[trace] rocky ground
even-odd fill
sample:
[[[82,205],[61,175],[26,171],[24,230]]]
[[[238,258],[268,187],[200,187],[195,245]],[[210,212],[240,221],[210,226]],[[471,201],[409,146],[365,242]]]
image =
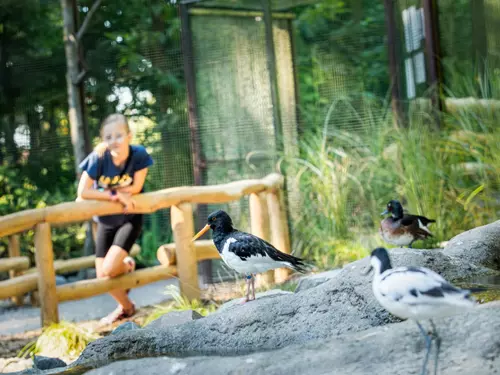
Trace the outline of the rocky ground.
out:
[[[371,276],[363,276],[362,272],[369,263],[366,258],[347,265],[339,271],[309,277],[300,282],[296,292],[278,292],[261,295],[256,301],[242,305],[231,303],[204,318],[188,312],[181,316],[166,315],[152,327],[141,328],[130,326],[89,344],[77,360],[67,366],[46,370],[35,369],[25,370],[23,374],[204,374],[248,374],[252,373],[281,374],[319,374],[328,373],[351,374],[419,374],[424,352],[423,341],[415,324],[409,321],[401,322],[382,309],[374,298],[371,289]],[[500,308],[497,302],[481,305],[472,311],[434,320],[443,340],[439,366],[441,374],[496,374],[500,372]],[[456,236],[443,250],[393,249],[390,253],[394,266],[409,265],[429,267],[450,280],[459,280],[471,283],[486,277],[498,275],[500,247],[500,221]]]

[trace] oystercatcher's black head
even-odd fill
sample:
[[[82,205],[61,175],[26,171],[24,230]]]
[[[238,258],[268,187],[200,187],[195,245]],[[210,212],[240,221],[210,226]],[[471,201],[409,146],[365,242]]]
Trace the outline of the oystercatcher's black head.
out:
[[[364,272],[365,275],[369,273],[371,270],[375,270],[376,274],[381,274],[387,270],[393,268],[392,267],[388,252],[384,247],[380,247],[375,249],[371,253],[370,262],[371,264],[366,272]]]
[[[232,221],[230,217],[226,212],[222,210],[217,211],[213,212],[208,216],[207,223],[204,228],[197,233],[193,239],[193,241],[200,237],[210,229],[220,232],[227,233],[233,231],[233,225]]]
[[[221,229],[223,230],[228,229],[232,229],[233,225],[232,220],[228,214],[224,211],[223,210],[219,210],[214,212],[213,212],[208,216],[207,221],[207,225],[209,225],[210,226],[212,230]]]
[[[392,217],[398,219],[403,217],[403,208],[401,204],[398,200],[392,200],[387,203],[387,207],[385,211],[381,213],[381,215],[385,215],[389,213],[391,213]]]

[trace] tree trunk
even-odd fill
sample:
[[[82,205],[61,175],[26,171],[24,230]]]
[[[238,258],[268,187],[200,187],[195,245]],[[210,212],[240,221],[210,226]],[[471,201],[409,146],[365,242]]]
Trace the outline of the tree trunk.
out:
[[[86,132],[82,102],[83,104],[82,91],[79,87],[77,81],[80,74],[79,58],[78,53],[78,45],[76,37],[76,29],[74,9],[75,9],[73,0],[61,0],[61,4],[64,24],[63,26],[64,36],[65,52],[67,64],[67,72],[66,76],[67,84],[68,106],[68,114],[71,132],[71,137],[74,153],[76,174],[79,175],[79,170],[78,165],[87,156],[86,137]]]
[[[0,91],[0,102],[2,106],[0,110],[1,115],[0,122],[4,122],[3,133],[5,145],[5,153],[0,156],[0,165],[6,160],[13,165],[18,163],[18,158],[19,154],[17,146],[15,142],[14,137],[16,127],[15,114],[15,102],[17,96],[13,89],[11,84],[12,68],[8,67],[7,62],[9,59],[9,44],[13,42],[11,38],[6,31],[0,34]]]

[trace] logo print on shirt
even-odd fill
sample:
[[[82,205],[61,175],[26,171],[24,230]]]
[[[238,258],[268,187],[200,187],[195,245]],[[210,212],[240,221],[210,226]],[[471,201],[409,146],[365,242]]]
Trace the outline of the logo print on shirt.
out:
[[[125,187],[131,185],[133,181],[129,174],[126,173],[121,176],[108,177],[106,176],[101,176],[98,181],[98,186],[102,188],[110,188],[119,186],[120,187]]]

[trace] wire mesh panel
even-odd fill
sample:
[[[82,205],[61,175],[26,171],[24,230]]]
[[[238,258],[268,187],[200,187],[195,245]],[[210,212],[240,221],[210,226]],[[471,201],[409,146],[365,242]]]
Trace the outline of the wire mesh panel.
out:
[[[497,37],[500,31],[500,4],[498,1],[490,0],[484,0],[484,13],[487,44],[487,53],[488,59],[495,68],[498,69],[500,68],[500,42]]]
[[[270,171],[271,163],[262,162],[258,164],[259,174],[252,171],[245,162],[245,158],[248,153],[257,149],[271,150],[275,148],[272,118],[272,107],[265,49],[264,25],[253,18],[222,17],[214,16],[193,16],[192,20],[197,88],[200,136],[204,155],[208,166],[206,183],[210,184],[233,180],[236,176],[247,177],[264,174]]]
[[[316,129],[340,129],[356,132],[368,129],[368,114],[362,92],[377,97],[385,97],[388,87],[384,33],[383,7],[367,0],[343,2],[300,0],[276,0],[270,2],[273,13],[272,29],[275,52],[276,79],[280,124],[275,124],[264,18],[261,0],[232,0],[228,1],[185,1],[193,9],[203,7],[212,14],[190,14],[197,100],[198,134],[203,162],[203,184],[212,184],[253,177],[261,177],[276,169],[276,162],[283,156],[290,158],[299,156],[299,134]],[[134,0],[126,4],[118,1],[105,1],[96,12],[83,38],[79,63],[87,72],[83,81],[83,101],[91,144],[98,143],[100,122],[107,114],[118,111],[129,116],[135,143],[145,144],[155,160],[146,183],[146,191],[193,184],[193,141],[190,137],[185,68],[186,57],[182,48],[178,1]],[[1,82],[9,94],[2,96],[2,133],[0,139],[1,158],[4,164],[15,163],[18,172],[30,178],[22,186],[31,184],[54,199],[42,200],[45,205],[73,199],[76,195],[69,121],[67,115],[66,69],[59,0],[46,0],[22,15],[30,20],[29,36],[19,50],[10,47],[11,58],[6,63],[9,80]],[[168,209],[146,216],[142,239],[143,253],[152,262],[158,245],[172,241]],[[244,199],[228,206],[239,228],[248,229],[248,202]],[[300,215],[298,187],[289,186],[289,208],[295,216]],[[94,3],[90,0],[79,0],[75,3],[80,25]],[[8,206],[2,214],[40,204],[40,199],[30,198],[25,205]],[[331,105],[343,97],[355,98],[347,105]],[[29,21],[10,16],[20,28]],[[72,251],[83,246],[81,239],[70,246]],[[235,11],[241,14],[216,13],[221,9]],[[49,150],[65,151],[64,158]]]
[[[499,98],[497,87],[500,64],[499,56],[500,46],[497,39],[500,21],[500,5],[497,1],[483,0],[469,0],[451,1],[446,0],[438,2],[441,51],[441,57],[443,72],[443,79],[447,95],[457,97],[468,97],[472,95],[483,98]]]

